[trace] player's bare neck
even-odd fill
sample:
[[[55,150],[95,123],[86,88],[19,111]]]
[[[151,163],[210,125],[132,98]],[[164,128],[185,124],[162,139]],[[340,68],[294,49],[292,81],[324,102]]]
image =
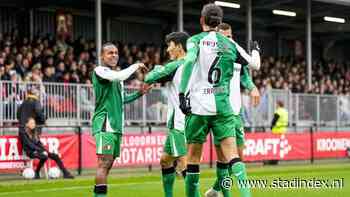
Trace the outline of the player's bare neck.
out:
[[[112,69],[112,66],[109,65],[103,62],[102,61],[102,66],[107,67],[111,69]]]
[[[202,26],[203,32],[206,32],[217,31],[217,28],[210,27],[206,25],[204,25]]]

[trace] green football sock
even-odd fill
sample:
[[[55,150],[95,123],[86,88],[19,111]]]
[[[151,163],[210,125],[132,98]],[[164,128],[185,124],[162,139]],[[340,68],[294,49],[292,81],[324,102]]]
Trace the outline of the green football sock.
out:
[[[246,185],[247,184],[243,183],[247,181],[247,175],[245,165],[239,158],[233,158],[230,163],[232,172],[238,183],[238,186],[240,194],[241,197],[251,197],[250,187],[245,187]]]
[[[162,179],[164,194],[165,197],[173,197],[173,187],[175,180],[176,175],[174,166],[169,168],[163,169],[162,170]]]
[[[221,192],[220,184],[218,179],[216,179],[214,185],[213,184],[212,189],[214,189],[214,190],[219,192],[220,190]]]
[[[99,185],[95,185],[94,190],[94,197],[106,197],[107,195],[107,185],[105,184],[97,184]]]
[[[217,162],[217,166],[216,170],[217,178],[219,185],[220,188],[222,192],[224,197],[231,197],[232,180],[229,174],[228,167],[229,169],[230,165],[229,163],[223,163]]]
[[[219,179],[216,179],[214,185],[213,183],[212,189],[214,189],[214,190],[219,192],[220,190],[221,192],[220,184],[218,180]],[[229,174],[232,178],[232,168],[229,168],[228,170],[229,172]]]
[[[186,188],[186,196],[189,197],[200,197],[199,186],[199,174],[200,176],[199,169],[199,165],[193,165],[189,164],[188,166],[187,164],[187,172],[185,180]]]

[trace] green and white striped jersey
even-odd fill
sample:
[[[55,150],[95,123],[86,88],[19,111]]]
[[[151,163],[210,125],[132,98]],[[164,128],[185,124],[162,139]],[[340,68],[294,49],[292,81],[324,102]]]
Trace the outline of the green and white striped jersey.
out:
[[[187,54],[184,65],[180,89],[181,94],[189,92],[191,109],[193,114],[202,115],[219,115],[239,114],[240,108],[240,76],[241,64],[234,64],[237,57],[237,52],[235,44],[232,41],[221,34],[214,31],[209,32],[203,32],[191,37],[187,42]]]
[[[127,94],[124,92],[123,81],[130,77],[139,67],[139,66],[135,64],[121,71],[115,71],[106,66],[99,66],[95,68],[92,77],[93,87],[95,95],[95,109],[94,114],[92,120],[92,129],[93,135],[99,132],[109,132],[118,133],[122,134],[124,125],[124,109],[123,104],[131,102],[143,95],[139,92],[135,92],[131,94]]]
[[[179,107],[179,101],[178,97],[179,93],[179,88],[181,79],[182,71],[184,60],[183,59],[170,62],[164,66],[155,66],[155,68],[146,75],[145,79],[145,83],[151,84],[159,82],[166,82],[166,88],[168,99],[167,125],[168,128],[172,129],[174,128],[180,131],[184,131],[185,120],[185,116],[182,112]]]

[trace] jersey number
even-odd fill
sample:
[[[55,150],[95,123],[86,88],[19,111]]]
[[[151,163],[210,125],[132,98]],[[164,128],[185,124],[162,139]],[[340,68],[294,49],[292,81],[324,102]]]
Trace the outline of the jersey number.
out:
[[[220,80],[221,74],[221,72],[220,68],[215,67],[217,64],[219,60],[219,59],[218,55],[214,60],[209,70],[208,75],[208,82],[212,84],[217,84]]]

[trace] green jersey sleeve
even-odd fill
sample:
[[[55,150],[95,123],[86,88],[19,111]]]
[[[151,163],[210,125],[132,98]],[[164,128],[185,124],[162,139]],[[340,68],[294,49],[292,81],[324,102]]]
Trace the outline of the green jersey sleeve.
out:
[[[144,82],[148,84],[152,84],[154,83],[161,82],[170,81],[174,75],[177,69],[181,64],[184,61],[173,61],[163,66],[155,66],[155,68],[146,75],[145,78]]]
[[[124,89],[124,98],[123,103],[125,104],[130,103],[134,101],[143,95],[142,94],[142,93],[138,91],[136,91],[132,93],[128,94],[127,92],[126,94]]]
[[[197,59],[199,50],[199,46],[198,39],[194,38],[196,37],[191,37],[187,42],[187,54],[184,61],[184,66],[182,75],[181,80],[179,92],[181,93],[185,93],[186,92],[189,81],[190,80],[193,69],[194,64]]]
[[[243,87],[249,90],[250,92],[254,87],[255,89],[255,84],[253,82],[251,77],[249,73],[248,66],[249,65],[243,65],[242,67],[242,71],[240,81]]]

